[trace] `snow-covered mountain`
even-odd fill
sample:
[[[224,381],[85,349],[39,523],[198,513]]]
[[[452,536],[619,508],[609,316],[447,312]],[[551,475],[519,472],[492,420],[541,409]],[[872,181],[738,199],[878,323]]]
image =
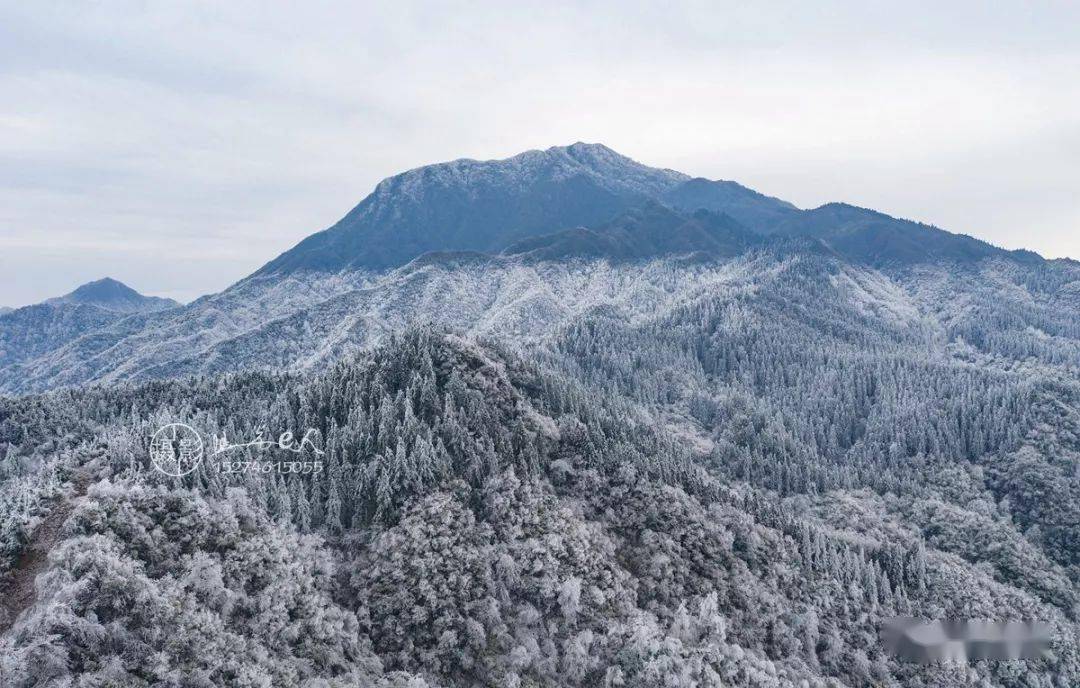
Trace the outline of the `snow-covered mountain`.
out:
[[[75,304],[90,305],[119,313],[143,313],[163,310],[179,306],[179,303],[171,299],[143,295],[119,281],[106,277],[80,286],[68,294],[47,300],[46,304],[56,305],[65,304]]]
[[[704,209],[725,213],[756,232],[767,235],[781,222],[799,213],[799,209],[791,203],[767,196],[732,181],[722,180],[710,180],[698,177],[688,180],[665,191],[660,200],[673,208],[688,211]]]
[[[714,213],[704,209],[685,215],[654,202],[649,201],[593,228],[575,228],[522,240],[505,249],[502,254],[524,256],[534,260],[557,260],[563,258],[587,258],[623,262],[647,259],[665,255],[735,256],[764,243],[760,236],[748,230],[728,215]]]
[[[334,226],[307,238],[297,246],[266,265],[257,274],[288,273],[305,270],[335,271],[345,268],[382,269],[401,265],[426,252],[442,250],[469,250],[495,252],[520,239],[557,230],[598,223],[642,200],[659,196],[687,179],[685,175],[669,170],[650,169],[601,145],[578,144],[528,152],[501,161],[458,160],[411,170],[382,181],[373,192]]]
[[[6,685],[180,685],[193,676],[206,685],[534,686],[548,688],[599,686],[1080,686],[1080,264],[1002,249],[936,228],[839,203],[805,211],[729,182],[712,182],[639,165],[601,147],[576,145],[485,163],[461,161],[408,172],[385,182],[347,218],[221,293],[166,310],[122,314],[90,303],[106,289],[20,311],[73,319],[41,321],[20,357],[0,367],[0,392],[54,391],[0,397],[0,683]],[[1051,651],[1041,660],[923,665],[898,660],[876,639],[896,617],[1038,619],[1052,628]],[[180,479],[155,470],[152,436],[177,421],[204,437],[254,438],[308,428],[321,442],[290,461],[256,441],[225,461],[210,456]]]
[[[0,313],[0,371],[7,371],[22,361],[46,354],[67,343],[123,320],[128,316],[160,312],[178,307],[178,303],[170,299],[145,296],[112,278],[104,278],[83,285],[69,293],[40,303]]]
[[[969,295],[975,309],[1016,308],[1005,329],[1026,340],[1035,337],[1023,324],[1045,333],[1067,332],[1076,315],[1076,263],[1044,260],[1033,253],[1006,251],[966,236],[840,203],[806,211],[725,180],[715,182],[642,165],[603,146],[578,143],[494,161],[462,160],[415,169],[385,180],[336,226],[311,236],[231,288],[184,306],[158,310],[160,304],[106,279],[43,306],[29,332],[50,332],[47,344],[22,335],[4,334],[4,358],[0,366],[0,392],[22,392],[100,380],[138,379],[251,368],[304,369],[376,341],[399,326],[432,320],[490,334],[542,336],[592,307],[671,309],[734,269],[756,266],[746,284],[762,281],[776,266],[800,260],[819,266],[813,280],[826,280],[832,272],[850,276],[850,282],[886,284],[888,294],[905,294],[917,316],[967,324],[969,315],[957,307]],[[888,311],[892,305],[875,303],[876,292],[845,291],[864,308]],[[928,291],[926,274],[959,290],[950,294]],[[16,322],[19,314],[8,314],[0,322]]]

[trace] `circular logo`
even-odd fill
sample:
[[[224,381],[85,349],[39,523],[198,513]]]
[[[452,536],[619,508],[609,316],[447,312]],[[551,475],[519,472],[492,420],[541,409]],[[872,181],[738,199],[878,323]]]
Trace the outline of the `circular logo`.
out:
[[[170,423],[157,430],[151,439],[150,450],[151,460],[158,471],[171,476],[178,477],[189,474],[197,468],[203,459],[204,449],[201,437],[194,429],[184,423]]]

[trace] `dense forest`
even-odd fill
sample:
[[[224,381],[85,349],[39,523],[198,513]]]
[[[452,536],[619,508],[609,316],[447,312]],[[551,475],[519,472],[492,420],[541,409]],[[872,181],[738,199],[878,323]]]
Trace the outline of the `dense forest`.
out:
[[[1079,686],[1080,506],[1077,358],[1073,349],[1034,346],[1030,321],[1044,316],[1043,333],[1061,320],[1027,310],[1005,325],[979,317],[977,293],[968,314],[951,322],[892,319],[888,312],[864,310],[832,258],[780,258],[773,279],[705,294],[657,318],[633,319],[601,307],[537,342],[472,338],[441,327],[418,327],[317,373],[254,373],[84,387],[0,401],[2,544],[9,579],[18,576],[22,552],[65,494],[75,499],[30,609],[4,623],[3,685],[235,686]],[[884,619],[899,615],[930,618],[1042,619],[1054,625],[1054,647],[1044,660],[931,665],[904,663],[886,653],[877,635]],[[300,450],[322,470],[309,473],[226,471],[213,455],[181,479],[153,470],[148,444],[158,426],[183,421],[208,438],[315,430],[320,443]],[[1075,342],[1070,323],[1053,336]],[[245,448],[245,460],[264,461],[258,449]]]

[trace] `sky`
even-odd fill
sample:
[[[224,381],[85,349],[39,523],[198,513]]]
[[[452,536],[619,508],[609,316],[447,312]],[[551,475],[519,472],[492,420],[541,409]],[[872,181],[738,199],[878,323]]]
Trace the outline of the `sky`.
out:
[[[1006,248],[1029,248],[1049,257],[1080,257],[1080,2],[722,2],[456,3],[68,2],[0,0],[0,305],[20,306],[65,293],[85,282],[109,275],[144,293],[187,300],[226,288],[305,237],[334,223],[389,175],[421,165],[464,157],[487,159],[578,141],[598,142],[647,164],[740,183],[808,208],[840,200],[972,235]]]

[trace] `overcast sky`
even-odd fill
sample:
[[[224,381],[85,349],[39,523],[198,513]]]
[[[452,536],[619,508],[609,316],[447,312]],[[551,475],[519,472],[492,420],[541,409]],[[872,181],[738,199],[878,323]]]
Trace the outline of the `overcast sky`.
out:
[[[144,292],[186,300],[223,288],[344,214],[383,177],[419,165],[461,157],[492,158],[575,141],[601,142],[642,162],[706,177],[732,179],[805,208],[840,199],[1052,257],[1080,257],[1080,2],[680,3],[489,4],[408,3],[124,2],[64,3],[0,0],[0,305],[21,305],[66,292],[88,280],[110,275]]]

